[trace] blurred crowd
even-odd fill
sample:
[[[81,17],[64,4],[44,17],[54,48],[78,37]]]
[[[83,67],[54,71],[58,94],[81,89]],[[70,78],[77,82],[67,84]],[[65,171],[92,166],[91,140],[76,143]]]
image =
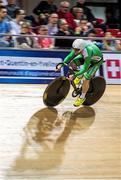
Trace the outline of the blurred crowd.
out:
[[[17,3],[16,0],[0,0],[0,47],[12,47],[25,49],[38,48],[50,49],[55,48],[59,48],[66,49],[71,48],[71,45],[74,39],[70,37],[86,37],[98,45],[100,49],[112,51],[117,50],[121,50],[121,40],[119,39],[117,40],[113,38],[121,38],[121,33],[119,27],[119,18],[114,14],[116,9],[111,8],[107,8],[105,14],[106,12],[106,20],[96,18],[90,8],[85,5],[85,0],[79,0],[75,1],[75,5],[72,7],[68,1],[61,1],[57,7],[53,0],[43,0],[35,7],[30,15],[26,15],[26,10],[21,8]],[[94,40],[95,37],[101,37],[104,39]],[[52,36],[59,36],[56,38]]]

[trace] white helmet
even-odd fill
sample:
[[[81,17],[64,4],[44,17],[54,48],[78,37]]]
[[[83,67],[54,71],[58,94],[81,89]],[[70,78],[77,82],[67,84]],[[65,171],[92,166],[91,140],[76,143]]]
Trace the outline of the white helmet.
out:
[[[89,43],[90,45],[90,41],[85,40],[81,39],[78,39],[74,40],[74,41],[72,45],[73,48],[76,49],[83,50]]]

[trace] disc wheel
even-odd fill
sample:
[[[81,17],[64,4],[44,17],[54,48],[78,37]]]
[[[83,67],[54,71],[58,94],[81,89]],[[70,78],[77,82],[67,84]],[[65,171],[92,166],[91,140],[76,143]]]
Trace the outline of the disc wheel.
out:
[[[55,79],[49,84],[45,90],[44,94],[43,95],[43,101],[46,106],[56,106],[62,102],[66,97],[70,89],[70,82],[65,76],[61,76],[61,77]]]
[[[84,103],[82,104],[85,105],[89,106],[95,103],[101,98],[104,93],[106,87],[106,83],[105,79],[101,76],[97,76],[97,77],[92,78],[90,82],[90,86],[88,91],[86,95],[86,99]]]

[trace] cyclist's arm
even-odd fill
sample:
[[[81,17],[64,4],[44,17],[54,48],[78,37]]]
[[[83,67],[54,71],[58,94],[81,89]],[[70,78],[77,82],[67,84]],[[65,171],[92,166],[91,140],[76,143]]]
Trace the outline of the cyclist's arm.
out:
[[[78,60],[83,58],[82,54],[78,54],[73,60],[74,61],[78,61]]]
[[[66,64],[67,64],[74,58],[75,54],[74,50],[72,50],[65,58],[63,62],[63,67],[65,63]]]
[[[88,58],[85,58],[85,62],[84,63],[81,67],[80,71],[76,72],[74,76],[76,77],[84,74],[88,69],[90,65],[90,57],[86,57]]]

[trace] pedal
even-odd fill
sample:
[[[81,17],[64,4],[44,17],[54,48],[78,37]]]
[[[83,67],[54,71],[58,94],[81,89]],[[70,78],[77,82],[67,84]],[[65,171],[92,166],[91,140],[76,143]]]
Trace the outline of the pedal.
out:
[[[77,97],[80,93],[80,88],[75,88],[77,89],[73,90],[72,95],[72,97]]]

